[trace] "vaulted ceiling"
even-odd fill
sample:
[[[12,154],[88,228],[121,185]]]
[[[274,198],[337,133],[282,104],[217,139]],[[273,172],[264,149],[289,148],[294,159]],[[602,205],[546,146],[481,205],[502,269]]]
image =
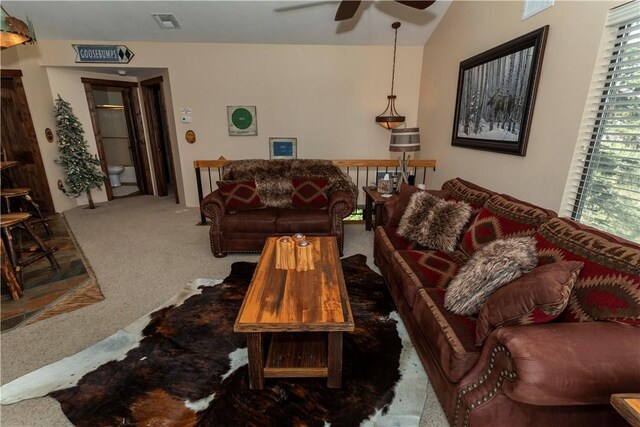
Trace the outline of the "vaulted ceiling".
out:
[[[424,45],[449,6],[451,0],[438,0],[430,7],[422,11],[410,8],[394,1],[363,1],[354,18],[343,22],[335,22],[334,18],[339,2],[303,0],[295,1],[245,1],[241,0],[225,1],[111,1],[2,1],[3,6],[8,13],[24,20],[27,15],[34,24],[37,37],[43,39],[118,41],[295,44],[328,45],[393,45],[392,22],[399,21],[403,24],[398,33],[398,45]],[[161,29],[151,14],[174,14],[181,27],[177,29]]]

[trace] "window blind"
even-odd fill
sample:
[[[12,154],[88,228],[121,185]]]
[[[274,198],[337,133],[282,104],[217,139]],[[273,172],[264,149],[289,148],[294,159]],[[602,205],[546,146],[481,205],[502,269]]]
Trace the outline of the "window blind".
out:
[[[583,116],[583,121],[565,193],[570,195],[565,200],[566,213],[576,220],[640,243],[640,2],[635,0],[610,11],[602,40],[599,58],[595,68],[590,92]]]

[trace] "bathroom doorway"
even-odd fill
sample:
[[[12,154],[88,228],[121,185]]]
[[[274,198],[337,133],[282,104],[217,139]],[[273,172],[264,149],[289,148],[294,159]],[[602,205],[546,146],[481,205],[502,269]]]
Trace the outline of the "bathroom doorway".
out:
[[[119,197],[127,197],[142,194],[153,194],[149,165],[145,144],[136,82],[127,82],[100,80],[83,78],[93,126],[102,170],[109,178],[105,185],[108,200]]]

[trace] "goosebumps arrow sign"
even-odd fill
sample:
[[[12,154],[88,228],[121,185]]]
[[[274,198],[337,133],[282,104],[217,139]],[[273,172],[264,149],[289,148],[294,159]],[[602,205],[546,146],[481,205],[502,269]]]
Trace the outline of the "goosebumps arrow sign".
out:
[[[73,47],[77,54],[75,62],[78,63],[129,63],[130,60],[135,54],[124,45],[84,45],[74,44]]]

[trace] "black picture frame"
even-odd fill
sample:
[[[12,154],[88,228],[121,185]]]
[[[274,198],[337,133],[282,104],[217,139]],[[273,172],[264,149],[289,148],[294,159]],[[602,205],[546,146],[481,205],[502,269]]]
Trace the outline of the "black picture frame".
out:
[[[462,147],[525,156],[527,147],[537,89],[541,73],[542,61],[549,29],[547,25],[461,62],[459,71],[454,122],[451,146]]]

